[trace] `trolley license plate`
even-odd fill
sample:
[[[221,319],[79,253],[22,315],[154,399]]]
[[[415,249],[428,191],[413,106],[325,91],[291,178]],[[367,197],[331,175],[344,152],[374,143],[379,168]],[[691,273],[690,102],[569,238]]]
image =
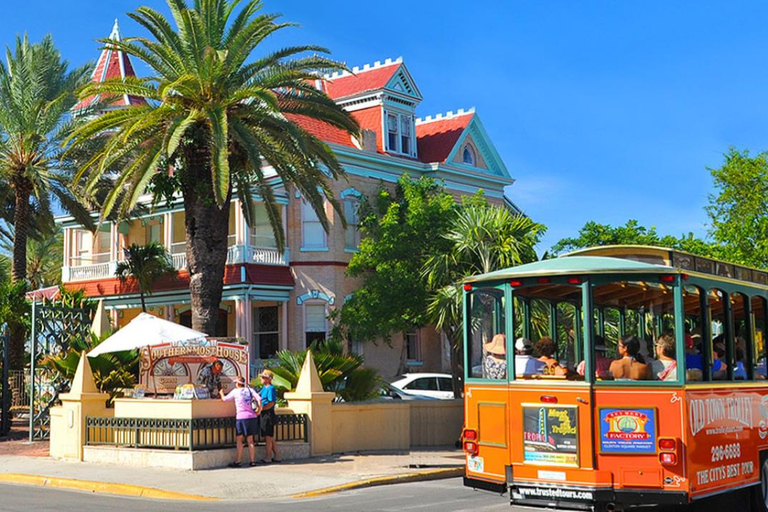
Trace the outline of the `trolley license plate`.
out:
[[[591,490],[574,489],[555,487],[527,486],[520,486],[516,485],[511,488],[511,499],[516,500],[555,501],[563,501],[590,502],[595,501],[595,492]]]

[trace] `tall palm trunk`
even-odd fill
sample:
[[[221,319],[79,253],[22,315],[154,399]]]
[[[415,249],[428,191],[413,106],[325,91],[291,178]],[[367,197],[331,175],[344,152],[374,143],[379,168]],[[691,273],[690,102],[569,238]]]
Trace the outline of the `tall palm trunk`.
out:
[[[192,312],[192,328],[215,336],[223,287],[223,280],[228,248],[229,206],[231,195],[231,190],[221,208],[211,199],[212,179],[208,155],[201,143],[194,148],[189,148],[186,152],[187,172],[182,187],[185,207],[185,217],[187,267],[190,275],[190,289]]]
[[[23,177],[13,182],[15,198],[14,223],[14,239],[12,259],[12,281],[17,282],[25,282],[27,275],[27,243],[31,209],[29,199],[33,188]],[[24,357],[24,350],[26,334],[21,324],[12,324],[9,334],[10,339],[9,348],[9,360],[11,368],[18,370],[23,368],[25,364]]]
[[[27,243],[30,218],[30,206],[29,199],[31,192],[31,186],[23,177],[14,182],[15,201],[14,220],[14,236],[12,270],[12,278],[14,282],[23,281],[27,279]]]

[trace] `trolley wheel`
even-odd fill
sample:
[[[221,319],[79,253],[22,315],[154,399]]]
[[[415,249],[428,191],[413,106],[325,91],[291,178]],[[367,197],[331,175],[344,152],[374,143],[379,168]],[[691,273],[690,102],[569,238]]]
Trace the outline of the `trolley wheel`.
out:
[[[768,454],[764,453],[761,453],[760,460],[760,485],[754,486],[751,489],[751,500],[752,510],[758,512],[768,512]]]

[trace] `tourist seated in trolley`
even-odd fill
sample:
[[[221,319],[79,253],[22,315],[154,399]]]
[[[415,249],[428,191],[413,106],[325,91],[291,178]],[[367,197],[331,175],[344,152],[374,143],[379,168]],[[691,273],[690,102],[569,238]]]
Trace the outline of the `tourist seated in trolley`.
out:
[[[617,350],[619,358],[611,363],[609,370],[615,380],[650,380],[650,366],[646,364],[644,358],[640,353],[640,342],[636,337],[631,335],[618,338]]]
[[[596,369],[595,374],[596,378],[602,380],[608,380],[613,378],[610,369],[613,359],[608,356],[608,350],[603,337],[599,335],[595,335],[594,338],[595,341],[594,346],[595,356],[594,360]],[[585,376],[586,361],[582,360],[576,367],[576,373],[581,376]]]
[[[488,342],[483,344],[484,355],[482,371],[482,377],[488,379],[506,379],[507,373],[506,348],[506,338],[504,334],[497,334]]]
[[[516,340],[515,347],[515,373],[516,377],[520,377],[538,375],[542,374],[547,364],[532,356],[533,346],[531,341],[527,338],[521,337]]]
[[[668,334],[664,334],[656,340],[655,345],[656,359],[650,362],[651,372],[653,380],[670,381],[677,381],[677,366],[675,356],[675,339],[673,335]]]
[[[562,376],[566,376],[568,372],[567,368],[562,367],[559,362],[554,356],[557,350],[557,345],[550,337],[542,337],[536,344],[534,350],[535,354],[539,355],[538,360],[542,362],[546,365],[542,370],[543,375]]]

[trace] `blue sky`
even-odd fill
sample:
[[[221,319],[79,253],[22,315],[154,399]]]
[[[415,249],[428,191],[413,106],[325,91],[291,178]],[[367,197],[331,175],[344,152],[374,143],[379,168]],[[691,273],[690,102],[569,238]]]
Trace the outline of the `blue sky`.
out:
[[[313,43],[330,47],[334,57],[353,66],[402,55],[425,98],[417,111],[420,116],[474,106],[516,181],[509,194],[529,215],[550,228],[540,248],[544,250],[562,237],[573,235],[588,220],[617,224],[633,217],[665,234],[706,233],[705,205],[712,186],[707,167],[718,167],[728,146],[759,151],[768,148],[768,31],[764,30],[768,4],[761,2],[656,1],[636,2],[594,1],[404,1],[370,2],[327,0],[321,2],[265,0],[266,11],[283,13],[303,27],[284,31],[273,44]],[[34,40],[50,32],[70,62],[78,65],[99,55],[95,39],[108,36],[114,19],[119,18],[123,35],[137,35],[138,27],[124,14],[143,4],[165,9],[162,0],[70,0],[66,2],[30,0],[6,4],[0,23],[0,44],[12,43],[14,35],[26,30]]]

